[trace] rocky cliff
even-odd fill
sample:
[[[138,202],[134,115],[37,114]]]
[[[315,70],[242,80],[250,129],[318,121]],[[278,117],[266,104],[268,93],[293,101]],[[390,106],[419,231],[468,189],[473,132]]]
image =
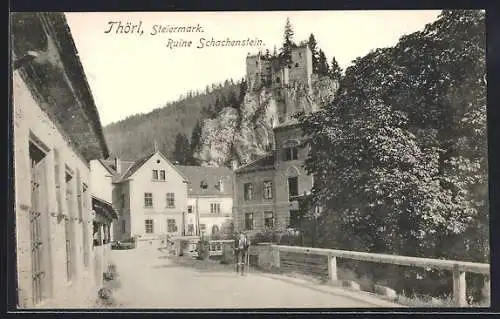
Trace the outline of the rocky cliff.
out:
[[[332,101],[338,86],[332,79],[325,77],[320,78],[313,76],[311,89],[301,86],[293,85],[283,88],[262,88],[258,90],[246,92],[243,102],[239,109],[231,108],[225,108],[220,111],[216,118],[203,120],[202,131],[202,145],[194,155],[199,160],[203,166],[220,166],[227,165],[235,159],[240,166],[246,164],[258,157],[262,156],[274,147],[274,139],[273,126],[294,122],[293,114],[300,111],[311,112],[317,111],[324,105]]]

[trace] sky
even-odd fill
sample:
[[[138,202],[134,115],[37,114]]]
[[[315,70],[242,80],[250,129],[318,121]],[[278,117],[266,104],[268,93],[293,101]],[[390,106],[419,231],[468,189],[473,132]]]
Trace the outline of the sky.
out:
[[[334,56],[344,70],[354,59],[365,55],[374,49],[396,45],[401,36],[423,29],[426,24],[436,20],[441,11],[427,10],[410,10],[392,11],[329,11],[245,12],[80,12],[66,13],[67,20],[98,110],[101,122],[104,126],[138,113],[147,113],[177,99],[189,91],[204,90],[207,85],[223,82],[227,79],[240,80],[245,76],[245,59],[248,53],[254,54],[261,50],[279,48],[283,40],[284,25],[288,16],[294,31],[294,41],[299,42],[306,39],[313,33],[319,46],[325,53],[329,63]],[[260,45],[247,46],[201,47],[202,39],[212,40],[259,40]],[[119,21],[123,27],[141,24],[141,33],[120,33],[117,27]],[[176,30],[181,32],[168,32],[173,27],[192,27]],[[166,32],[158,32],[161,25]],[[191,40],[191,46],[184,45]],[[176,48],[174,43],[181,43]]]

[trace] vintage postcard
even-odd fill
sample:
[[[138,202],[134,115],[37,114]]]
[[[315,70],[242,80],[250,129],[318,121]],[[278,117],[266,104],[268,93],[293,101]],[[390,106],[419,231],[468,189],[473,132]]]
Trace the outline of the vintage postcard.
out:
[[[343,308],[490,307],[490,261],[486,108],[486,49],[485,12],[480,10],[379,10],[367,11],[136,12],[18,12],[10,14],[11,48],[12,114],[16,232],[17,306],[19,310],[77,308],[82,310],[129,309],[193,310],[244,309],[324,309],[331,311]]]

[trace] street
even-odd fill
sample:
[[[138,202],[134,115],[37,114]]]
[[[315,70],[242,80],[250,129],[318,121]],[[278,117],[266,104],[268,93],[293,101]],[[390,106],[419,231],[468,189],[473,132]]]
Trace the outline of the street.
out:
[[[236,275],[232,265],[221,265],[211,261],[202,261],[179,257],[169,257],[164,253],[152,247],[143,247],[131,250],[112,250],[112,259],[116,264],[118,273],[117,286],[113,290],[113,296],[117,303],[116,307],[123,308],[161,308],[165,309],[194,308],[293,308],[396,307],[398,306],[363,293],[347,291],[337,288],[314,284],[280,275],[275,275],[258,272],[253,269],[245,276]]]

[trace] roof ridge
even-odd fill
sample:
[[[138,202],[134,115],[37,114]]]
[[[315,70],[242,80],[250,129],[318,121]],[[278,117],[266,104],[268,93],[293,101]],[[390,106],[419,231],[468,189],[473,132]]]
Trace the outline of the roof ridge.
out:
[[[258,161],[263,159],[269,156],[273,156],[273,152],[272,151],[267,154],[260,157],[242,166],[236,169],[236,171],[240,171],[239,170],[247,167],[257,162]]]

